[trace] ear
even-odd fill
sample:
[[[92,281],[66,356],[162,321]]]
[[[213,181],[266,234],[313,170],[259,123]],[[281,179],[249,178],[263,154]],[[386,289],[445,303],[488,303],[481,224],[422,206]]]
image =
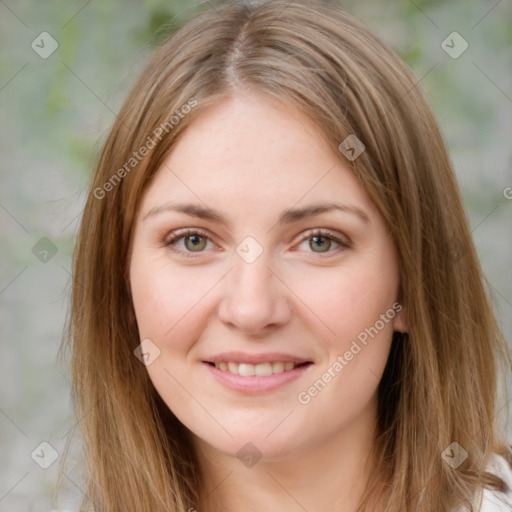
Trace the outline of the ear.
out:
[[[405,307],[401,303],[397,302],[392,306],[396,313],[393,322],[393,330],[403,333],[407,333],[409,330],[409,325],[407,317],[407,311]]]

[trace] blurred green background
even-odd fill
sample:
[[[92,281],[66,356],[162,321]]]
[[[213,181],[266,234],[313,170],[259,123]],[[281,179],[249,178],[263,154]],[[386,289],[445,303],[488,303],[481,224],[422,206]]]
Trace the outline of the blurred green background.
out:
[[[155,43],[189,16],[200,1],[152,0],[70,0],[6,0],[0,2],[0,145],[1,178],[0,199],[0,316],[2,355],[0,362],[0,512],[49,511],[56,507],[51,497],[66,437],[74,428],[66,367],[57,365],[56,356],[67,308],[72,250],[88,179],[100,146],[127,91],[146,62]],[[363,21],[407,62],[425,89],[445,135],[463,193],[470,223],[500,322],[509,343],[512,337],[512,202],[503,192],[512,186],[512,2],[506,1],[357,1],[339,1],[346,10]],[[69,490],[63,508],[70,511],[80,495],[80,475],[70,468],[63,480]],[[440,45],[454,30],[468,43],[467,51],[453,59]],[[48,442],[55,449],[57,460],[45,470],[39,465],[51,463],[53,452],[40,442]],[[49,57],[51,40],[39,34],[47,31],[59,46]]]

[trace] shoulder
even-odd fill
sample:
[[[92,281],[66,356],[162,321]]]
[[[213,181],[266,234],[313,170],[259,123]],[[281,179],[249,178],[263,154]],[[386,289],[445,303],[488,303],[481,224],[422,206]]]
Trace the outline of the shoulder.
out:
[[[494,454],[492,459],[487,469],[490,472],[498,476],[504,481],[507,486],[507,491],[505,492],[493,491],[485,489],[483,493],[482,504],[481,508],[479,512],[512,512],[512,469],[504,457]]]

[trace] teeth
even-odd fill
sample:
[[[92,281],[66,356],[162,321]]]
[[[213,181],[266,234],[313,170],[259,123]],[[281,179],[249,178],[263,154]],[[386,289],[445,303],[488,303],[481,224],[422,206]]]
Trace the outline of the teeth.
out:
[[[251,376],[255,375],[255,365],[252,364],[248,364],[242,363],[238,365],[238,374],[242,376]]]
[[[294,369],[297,365],[294,363],[289,361],[285,362],[267,362],[254,365],[255,364],[243,363],[238,363],[230,361],[231,362],[223,362],[215,363],[215,367],[223,371],[228,371],[231,373],[243,376],[269,376],[273,374],[277,374]]]
[[[273,372],[273,367],[271,363],[262,363],[254,366],[255,375],[260,376],[268,376],[272,374]]]
[[[272,363],[272,372],[275,373],[280,373],[284,371],[285,365],[283,362],[276,362]]]

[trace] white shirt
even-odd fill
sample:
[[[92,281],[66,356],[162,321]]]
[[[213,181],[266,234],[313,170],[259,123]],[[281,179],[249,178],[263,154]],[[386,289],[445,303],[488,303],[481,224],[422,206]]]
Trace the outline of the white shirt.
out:
[[[512,512],[512,470],[505,459],[501,456],[495,454],[487,469],[490,472],[501,478],[506,484],[508,488],[508,492],[503,493],[498,491],[493,491],[486,489],[483,491],[482,506],[479,512]]]

